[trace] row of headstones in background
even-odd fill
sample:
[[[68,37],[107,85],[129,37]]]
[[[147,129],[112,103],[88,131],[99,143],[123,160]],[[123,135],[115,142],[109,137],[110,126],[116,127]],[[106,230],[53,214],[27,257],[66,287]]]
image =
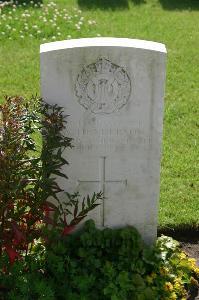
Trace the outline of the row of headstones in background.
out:
[[[105,199],[101,205],[91,213],[89,217],[93,218],[98,226],[120,227],[126,225],[133,225],[140,231],[147,243],[151,243],[155,239],[157,231],[157,216],[159,192],[160,165],[163,113],[163,102],[165,75],[165,66],[166,50],[164,44],[139,40],[112,38],[90,38],[56,42],[41,45],[40,53],[41,61],[41,84],[42,96],[47,103],[57,104],[65,108],[68,119],[67,135],[73,137],[75,148],[65,153],[70,164],[65,171],[70,179],[66,182],[59,179],[60,185],[66,190],[72,192],[78,190],[82,194],[90,194],[95,191],[103,191]]]

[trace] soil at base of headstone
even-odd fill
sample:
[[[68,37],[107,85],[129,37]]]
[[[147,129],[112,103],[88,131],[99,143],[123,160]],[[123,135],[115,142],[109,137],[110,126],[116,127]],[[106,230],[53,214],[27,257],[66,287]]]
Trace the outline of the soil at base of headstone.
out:
[[[199,268],[199,229],[193,230],[195,229],[189,228],[187,229],[179,229],[175,230],[171,229],[162,229],[158,230],[158,237],[162,234],[173,237],[175,240],[179,241],[183,251],[190,257],[196,259],[196,263]],[[195,287],[190,291],[190,294],[187,300],[199,300],[199,288]]]

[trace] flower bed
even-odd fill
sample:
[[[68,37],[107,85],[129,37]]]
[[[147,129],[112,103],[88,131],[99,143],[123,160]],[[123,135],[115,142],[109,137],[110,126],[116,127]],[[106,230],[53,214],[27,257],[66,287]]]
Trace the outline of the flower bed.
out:
[[[189,259],[184,252],[181,251],[178,243],[171,238],[165,236],[161,236],[153,247],[149,247],[145,245],[136,229],[129,227],[121,229],[108,229],[100,230],[96,228],[92,220],[86,222],[83,228],[77,232],[60,239],[59,234],[55,231],[49,232],[48,239],[48,243],[43,243],[39,239],[34,245],[29,255],[23,259],[16,261],[13,266],[9,266],[6,254],[1,258],[1,270],[0,276],[1,288],[1,296],[4,295],[4,299],[67,299],[71,300],[80,299],[89,300],[91,299],[108,300],[134,299],[139,300],[146,299],[152,300],[156,299],[166,300],[179,299],[184,300],[188,298],[189,290],[198,284],[199,269],[196,267],[194,259]],[[2,269],[6,262],[9,267],[5,270]]]

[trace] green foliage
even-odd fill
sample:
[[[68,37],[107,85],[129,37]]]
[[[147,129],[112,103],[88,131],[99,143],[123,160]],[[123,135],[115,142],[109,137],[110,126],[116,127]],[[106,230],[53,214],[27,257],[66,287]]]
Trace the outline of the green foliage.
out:
[[[26,246],[35,238],[35,225],[37,221],[41,219],[42,210],[38,208],[43,204],[38,197],[39,191],[36,184],[41,181],[41,160],[32,155],[38,151],[32,135],[39,128],[38,123],[38,117],[35,109],[29,110],[28,104],[24,102],[21,97],[7,97],[5,104],[0,107],[1,111],[0,125],[1,129],[0,150],[0,234],[0,256],[4,247],[9,254],[12,263],[18,255],[15,252],[15,248],[28,250]]]
[[[92,299],[103,300],[155,300],[178,300],[186,299],[187,291],[191,285],[198,285],[197,280],[199,271],[196,267],[194,260],[188,258],[179,248],[178,244],[170,238],[163,236],[157,240],[156,246],[150,247],[145,245],[136,229],[129,227],[121,229],[107,229],[101,230],[97,229],[91,220],[85,223],[83,228],[71,235],[66,236],[65,239],[55,238],[53,243],[49,244],[44,247],[39,241],[34,246],[31,253],[27,256],[25,261],[18,261],[10,270],[9,274],[0,273],[0,281],[4,280],[4,285],[8,288],[5,299],[24,299],[28,300],[37,299],[47,299],[88,300]]]
[[[31,248],[35,238],[42,236],[44,232],[45,224],[53,226],[60,234],[65,235],[69,233],[82,219],[86,217],[89,211],[99,205],[98,200],[102,200],[102,193],[98,193],[83,199],[80,207],[80,195],[66,193],[66,200],[62,204],[59,200],[59,194],[62,190],[57,183],[57,176],[68,179],[66,175],[61,171],[63,166],[68,164],[67,160],[63,157],[64,150],[68,147],[72,147],[71,143],[72,139],[64,135],[64,131],[66,122],[66,118],[61,107],[44,103],[39,99],[34,98],[30,101],[26,101],[21,97],[7,97],[5,104],[1,106],[0,131],[0,225],[0,257],[3,251],[7,252],[11,265],[18,258],[19,258]],[[42,136],[42,146],[40,150],[37,146],[34,137],[39,134]],[[49,201],[49,197],[55,200],[56,205]],[[67,219],[70,214],[70,220]]]

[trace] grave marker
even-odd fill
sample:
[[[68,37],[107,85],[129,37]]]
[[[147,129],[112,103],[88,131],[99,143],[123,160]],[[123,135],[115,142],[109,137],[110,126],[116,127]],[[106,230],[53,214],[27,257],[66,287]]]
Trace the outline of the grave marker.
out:
[[[98,226],[105,226],[116,227],[128,225],[134,225],[142,234],[146,242],[152,242],[156,236],[157,226],[157,215],[159,191],[160,155],[162,132],[164,84],[165,78],[165,66],[166,50],[163,44],[138,40],[109,38],[93,38],[56,42],[41,45],[41,84],[42,96],[47,103],[56,104],[64,107],[69,116],[67,135],[73,137],[75,148],[67,151],[66,156],[70,163],[65,171],[69,178],[67,183],[59,179],[60,185],[67,191],[79,190],[83,194],[91,193],[100,190],[104,192],[104,203],[89,215],[94,218]]]

